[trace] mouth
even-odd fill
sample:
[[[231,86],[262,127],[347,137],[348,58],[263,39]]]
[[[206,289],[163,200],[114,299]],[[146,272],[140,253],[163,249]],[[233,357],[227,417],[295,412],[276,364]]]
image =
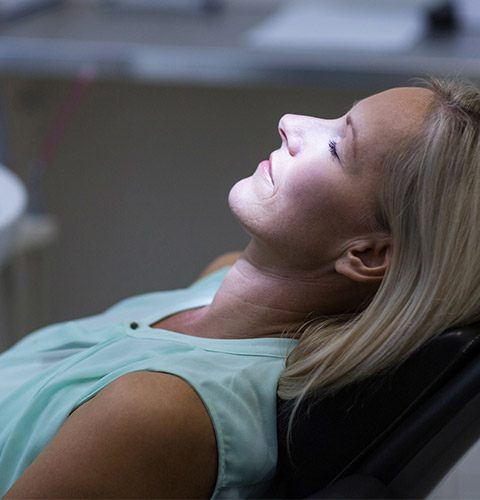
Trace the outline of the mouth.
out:
[[[258,166],[258,170],[262,175],[267,182],[273,187],[274,186],[274,182],[272,172],[272,164],[271,159],[271,154],[269,160],[264,160],[260,162]]]
[[[274,185],[274,181],[272,173],[272,155],[270,155],[269,159],[261,162],[261,166],[265,175],[266,176],[268,181],[272,184],[272,187]]]

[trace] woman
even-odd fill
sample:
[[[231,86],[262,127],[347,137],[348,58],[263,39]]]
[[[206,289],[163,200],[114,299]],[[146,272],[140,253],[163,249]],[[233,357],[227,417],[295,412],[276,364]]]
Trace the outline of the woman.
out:
[[[434,83],[428,88],[396,88],[357,102],[347,114],[333,121],[286,114],[278,125],[283,144],[251,176],[238,182],[229,193],[229,205],[252,239],[243,253],[228,255],[206,271],[216,271],[186,289],[142,296],[121,302],[101,315],[50,327],[28,337],[0,357],[0,378],[11,375],[0,395],[0,470],[5,478],[1,484],[8,497],[223,497],[259,496],[275,470],[275,393],[280,376],[279,395],[285,399],[301,398],[314,387],[327,393],[399,362],[421,344],[446,327],[479,319],[480,261],[475,254],[480,242],[477,220],[480,214],[479,140],[480,94],[468,86]]]

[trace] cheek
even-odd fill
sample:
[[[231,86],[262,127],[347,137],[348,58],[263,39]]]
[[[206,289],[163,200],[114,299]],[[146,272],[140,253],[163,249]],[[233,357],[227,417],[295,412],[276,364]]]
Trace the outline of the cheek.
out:
[[[301,216],[307,220],[314,219],[328,215],[333,216],[338,213],[348,196],[346,188],[336,179],[332,179],[325,175],[318,175],[314,178],[310,177],[306,177],[289,187],[286,197],[286,201],[290,206],[292,213]]]
[[[324,175],[320,175],[313,179],[303,180],[290,188],[283,201],[282,218],[291,230],[295,228],[299,237],[305,236],[313,242],[324,243],[359,230],[366,203],[366,200],[362,200],[361,191],[348,179],[341,177],[332,177]]]

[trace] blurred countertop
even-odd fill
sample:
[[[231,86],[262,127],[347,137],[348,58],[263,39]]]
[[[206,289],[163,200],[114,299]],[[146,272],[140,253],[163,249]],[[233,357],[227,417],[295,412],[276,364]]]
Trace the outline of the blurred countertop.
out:
[[[123,12],[100,7],[93,0],[65,1],[56,7],[0,25],[0,74],[41,76],[70,78],[82,71],[93,71],[98,78],[154,82],[236,85],[260,84],[347,85],[363,86],[397,84],[414,76],[432,74],[465,77],[480,81],[480,29],[466,25],[459,30],[448,33],[429,33],[407,50],[391,53],[373,50],[351,50],[307,48],[282,48],[254,46],[245,42],[245,34],[273,14],[282,0],[231,1],[220,12],[207,15],[195,15],[171,13]]]

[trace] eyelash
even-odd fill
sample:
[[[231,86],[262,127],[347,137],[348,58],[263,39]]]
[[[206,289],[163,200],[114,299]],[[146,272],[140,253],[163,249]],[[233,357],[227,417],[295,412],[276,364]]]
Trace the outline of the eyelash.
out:
[[[336,148],[337,144],[336,141],[332,140],[330,140],[328,144],[331,155],[338,160],[339,158]]]

